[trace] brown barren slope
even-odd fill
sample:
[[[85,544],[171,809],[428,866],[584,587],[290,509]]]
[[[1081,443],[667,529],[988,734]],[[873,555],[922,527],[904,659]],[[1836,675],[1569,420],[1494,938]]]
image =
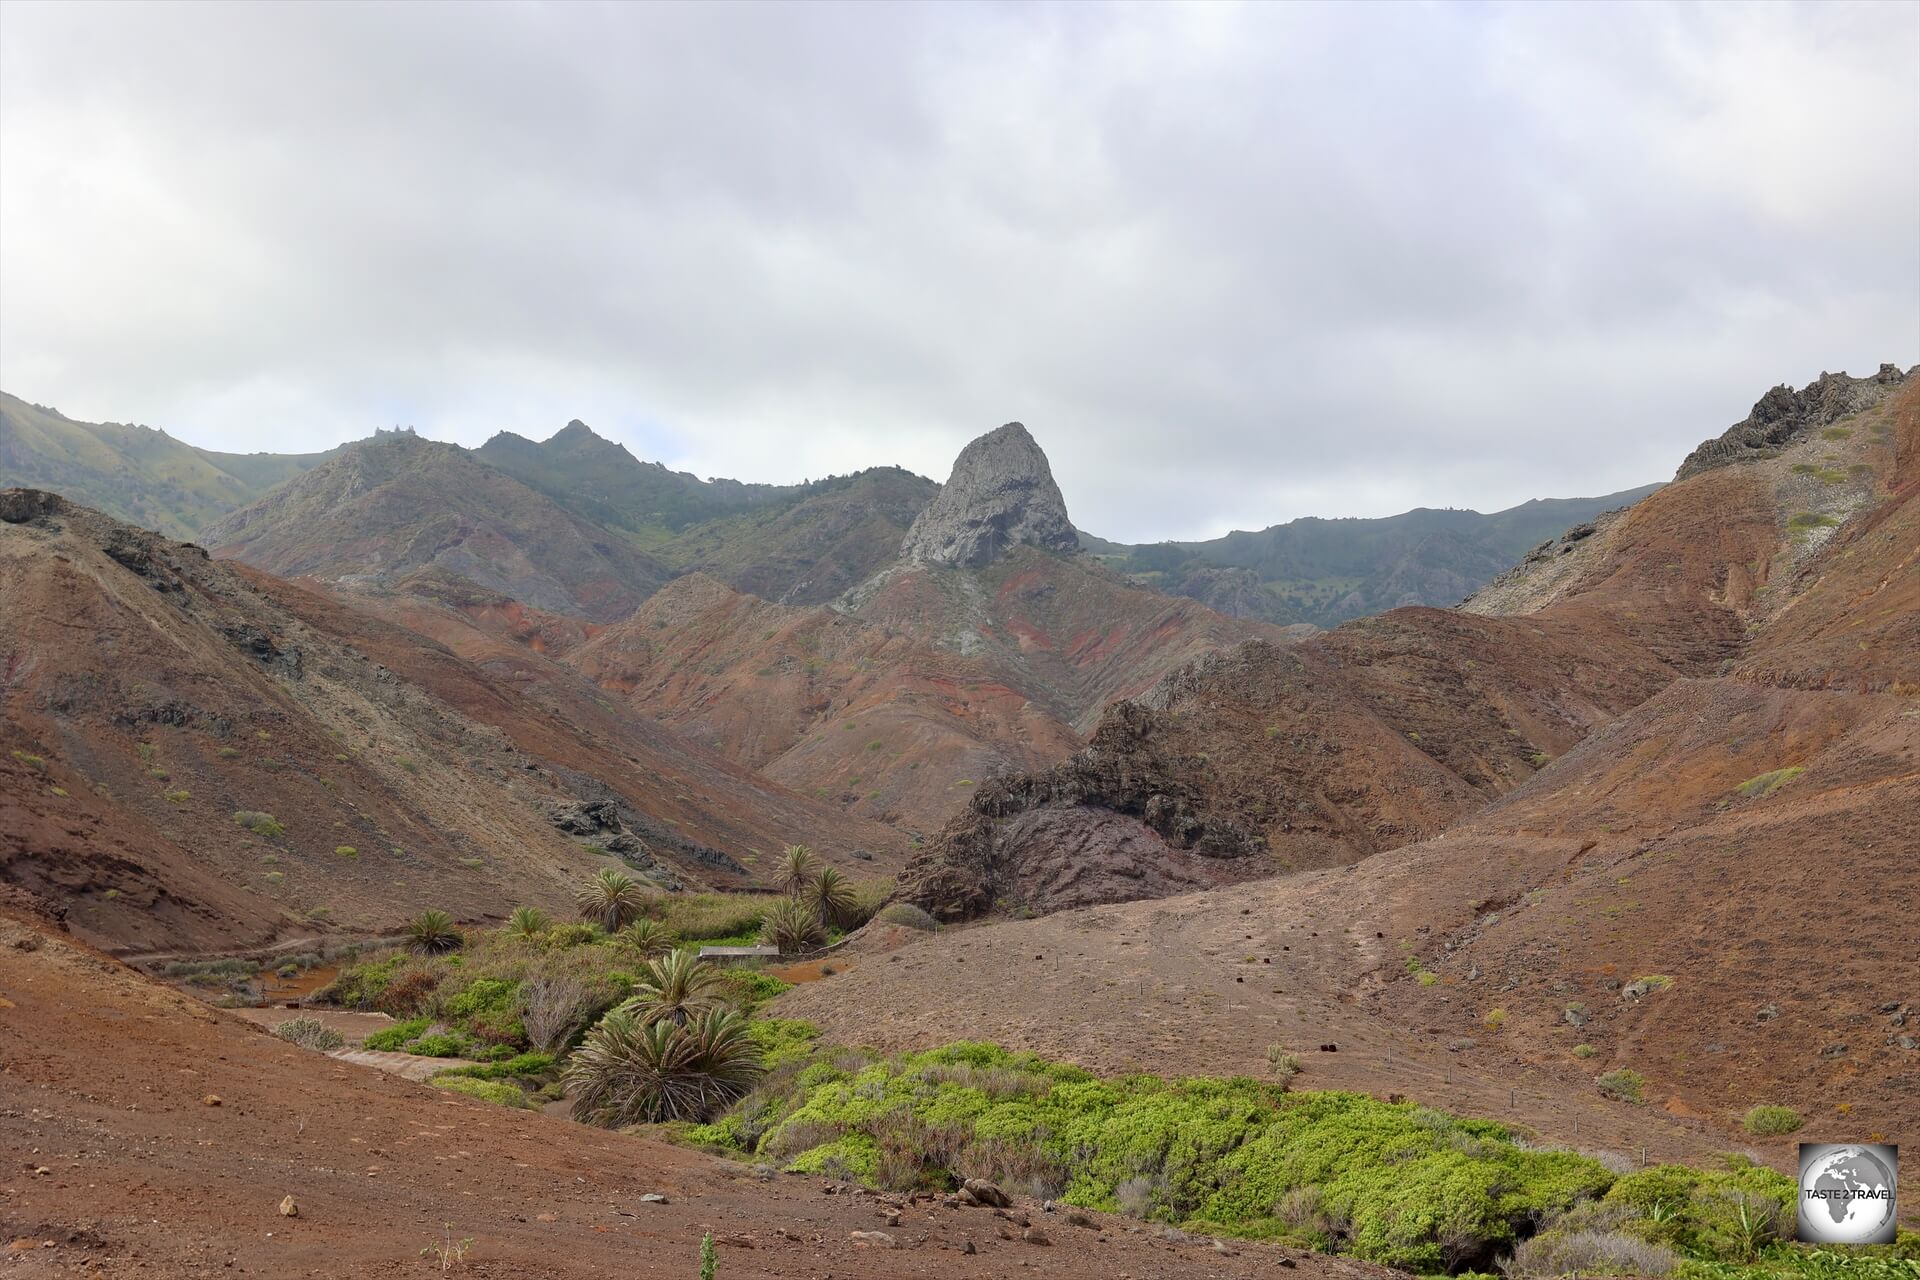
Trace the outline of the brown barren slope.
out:
[[[833,802],[847,812],[932,831],[989,777],[1040,767],[1071,752],[1108,702],[1146,690],[1164,673],[1202,653],[1253,635],[1282,636],[1278,629],[1226,619],[1195,603],[1131,587],[1083,557],[1062,557],[1021,546],[983,571],[900,565],[864,585],[834,608],[791,609],[742,594],[699,574],[680,579],[658,593],[633,617],[600,633],[565,659],[631,706],[792,788]]]
[[[387,929],[426,905],[469,917],[498,915],[521,901],[563,907],[574,884],[608,861],[553,827],[551,810],[583,800],[615,800],[627,829],[644,843],[629,859],[665,882],[736,884],[784,843],[807,842],[852,868],[856,849],[886,867],[900,840],[887,829],[854,824],[650,726],[635,725],[595,703],[592,689],[563,671],[547,708],[417,634],[356,614],[333,599],[117,523],[53,496],[13,489],[0,496],[0,658],[7,712],[0,768],[0,864],[6,880],[47,903],[88,940],[129,949],[255,946],[289,934]],[[240,825],[239,812],[269,814],[283,831]]]

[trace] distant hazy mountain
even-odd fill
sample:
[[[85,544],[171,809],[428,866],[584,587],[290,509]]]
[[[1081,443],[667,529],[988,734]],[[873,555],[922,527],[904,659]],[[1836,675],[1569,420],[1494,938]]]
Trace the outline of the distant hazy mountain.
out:
[[[430,564],[542,608],[605,621],[625,616],[670,576],[698,571],[774,603],[825,604],[894,563],[909,528],[942,489],[932,481],[892,466],[786,486],[703,478],[646,461],[576,420],[543,442],[502,431],[475,451],[423,440],[402,445],[388,433],[318,455],[226,454],[194,448],[151,428],[74,422],[55,412],[0,393],[0,484],[36,485],[176,537],[199,538],[280,574],[309,573],[359,584],[391,583]],[[1137,585],[1197,600],[1233,618],[1326,626],[1406,604],[1456,604],[1561,532],[1652,493],[1651,486],[1593,498],[1535,500],[1496,514],[1426,508],[1383,519],[1305,519],[1212,540],[1125,546],[1081,533],[1080,545]],[[242,512],[299,476],[298,490]]]
[[[76,422],[55,411],[0,391],[0,487],[27,486],[54,491],[116,517],[177,538],[192,538],[207,524],[326,459],[330,453],[296,455],[219,453],[190,446],[156,429],[142,426]]]
[[[1222,613],[1285,624],[1306,622],[1324,627],[1405,605],[1453,605],[1473,593],[1541,543],[1604,512],[1634,504],[1661,486],[1651,485],[1598,497],[1533,500],[1497,513],[1423,508],[1390,517],[1367,519],[1302,518],[1255,532],[1236,532],[1208,541],[1123,545],[1082,534],[1082,544],[1140,584],[1198,599]]]
[[[671,471],[658,462],[641,462],[620,444],[602,438],[577,419],[542,443],[508,432],[497,433],[477,451],[479,458],[590,519],[624,529],[677,531],[698,523],[797,499],[806,486],[749,484],[727,479],[705,481],[689,473]]]

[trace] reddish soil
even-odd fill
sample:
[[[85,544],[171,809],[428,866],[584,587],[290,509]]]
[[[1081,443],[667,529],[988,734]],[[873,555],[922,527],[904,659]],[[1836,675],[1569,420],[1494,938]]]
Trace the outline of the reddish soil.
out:
[[[1755,1103],[1791,1104],[1808,1119],[1794,1139],[1893,1139],[1920,1126],[1920,827],[1920,572],[1920,380],[1859,424],[1858,498],[1818,548],[1791,526],[1807,456],[1840,446],[1826,437],[1670,486],[1620,518],[1577,576],[1536,613],[1505,619],[1404,609],[1272,655],[1250,649],[1202,666],[1166,699],[1179,721],[1142,735],[1138,754],[1213,751],[1180,802],[1202,815],[1245,816],[1263,778],[1285,777],[1290,754],[1249,735],[1296,664],[1317,656],[1437,763],[1499,775],[1475,741],[1493,741],[1494,707],[1558,759],[1512,774],[1501,798],[1433,835],[1337,870],[951,931],[779,1000],[782,1012],[819,1021],[837,1038],[905,1049],[965,1036],[998,1039],[1109,1069],[1257,1073],[1270,1043],[1304,1053],[1308,1084],[1404,1093],[1454,1109],[1523,1122],[1555,1141],[1686,1156],[1749,1144],[1783,1165],[1792,1143],[1747,1138],[1737,1121]],[[1000,851],[1034,810],[983,798],[969,848]],[[1646,1077],[1647,1106],[1603,1101],[1593,1080],[1614,1067]],[[1113,806],[1070,799],[1051,812],[1099,821]],[[1014,800],[1046,779],[1010,782],[998,795]],[[1336,754],[1362,739],[1345,732],[1326,740]],[[1280,717],[1280,742],[1301,723]]]
[[[1211,649],[1256,635],[1281,638],[1278,628],[1227,619],[1192,601],[1138,589],[1089,561],[1021,548],[976,574],[924,567],[894,569],[859,589],[846,611],[775,605],[696,574],[677,580],[649,599],[633,617],[605,630],[566,659],[633,708],[797,791],[826,799],[845,811],[928,832],[964,805],[974,787],[997,774],[1040,767],[1072,752],[1108,702],[1142,692],[1168,671]],[[1097,648],[1080,643],[1090,633],[1104,638]]]
[[[574,886],[607,860],[553,827],[551,809],[582,799],[614,799],[664,874],[693,885],[742,883],[784,844],[805,842],[856,876],[887,872],[900,863],[905,837],[779,788],[664,729],[619,714],[591,684],[555,665],[527,692],[413,633],[344,608],[335,599],[117,523],[60,499],[8,491],[22,520],[0,524],[0,693],[0,877],[42,913],[64,917],[87,940],[125,950],[235,950],[305,933],[382,931],[429,905],[469,919],[496,917],[520,901],[565,909]],[[271,814],[285,834],[256,833],[235,822],[237,811]]]
[[[1235,1244],[1223,1255],[1206,1238],[1175,1243],[1121,1218],[1079,1229],[1027,1202],[1019,1206],[1053,1241],[1036,1246],[988,1210],[901,1203],[899,1226],[888,1226],[882,1199],[805,1177],[774,1176],[650,1140],[458,1098],[374,1070],[296,1048],[33,927],[0,919],[0,1147],[14,1154],[0,1175],[0,1231],[9,1275],[428,1277],[442,1270],[422,1249],[451,1236],[474,1241],[458,1275],[537,1280],[602,1276],[686,1278],[696,1273],[702,1234],[715,1235],[723,1280],[775,1277],[893,1280],[904,1276],[1063,1277],[1067,1280],[1391,1276],[1381,1269],[1267,1246]],[[856,1242],[854,1232],[884,1231],[898,1248]],[[279,1214],[282,1197],[293,1196],[298,1217]]]

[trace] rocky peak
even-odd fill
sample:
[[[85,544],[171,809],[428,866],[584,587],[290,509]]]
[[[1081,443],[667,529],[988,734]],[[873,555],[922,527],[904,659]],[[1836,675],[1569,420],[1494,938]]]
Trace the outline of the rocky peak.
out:
[[[1913,374],[1893,364],[1882,364],[1875,376],[1858,378],[1825,372],[1799,391],[1784,383],[1771,389],[1754,405],[1748,417],[1714,439],[1702,443],[1683,462],[1674,479],[1681,480],[1698,473],[1745,460],[1773,456],[1773,452],[1807,430],[1822,427],[1877,404]]]
[[[1013,546],[1025,544],[1056,552],[1077,551],[1079,543],[1045,454],[1022,424],[1013,421],[972,441],[959,453],[947,483],[915,520],[900,548],[903,558],[913,562],[982,568]]]

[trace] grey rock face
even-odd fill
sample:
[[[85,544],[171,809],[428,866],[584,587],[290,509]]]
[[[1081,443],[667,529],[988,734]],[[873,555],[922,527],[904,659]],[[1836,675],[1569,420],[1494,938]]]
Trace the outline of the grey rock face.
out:
[[[1722,436],[1702,443],[1683,462],[1676,475],[1676,481],[1704,471],[1748,459],[1774,456],[1773,452],[1807,430],[1828,425],[1848,415],[1877,404],[1915,372],[1884,363],[1871,379],[1823,372],[1820,378],[1799,391],[1783,384],[1772,389],[1755,404],[1748,418],[1728,429]]]
[[[1033,545],[1053,552],[1078,550],[1078,537],[1069,520],[1061,493],[1052,476],[1046,456],[1021,423],[1014,421],[974,440],[961,451],[945,487],[915,520],[902,544],[902,557],[914,562],[982,568],[1015,545]]]

